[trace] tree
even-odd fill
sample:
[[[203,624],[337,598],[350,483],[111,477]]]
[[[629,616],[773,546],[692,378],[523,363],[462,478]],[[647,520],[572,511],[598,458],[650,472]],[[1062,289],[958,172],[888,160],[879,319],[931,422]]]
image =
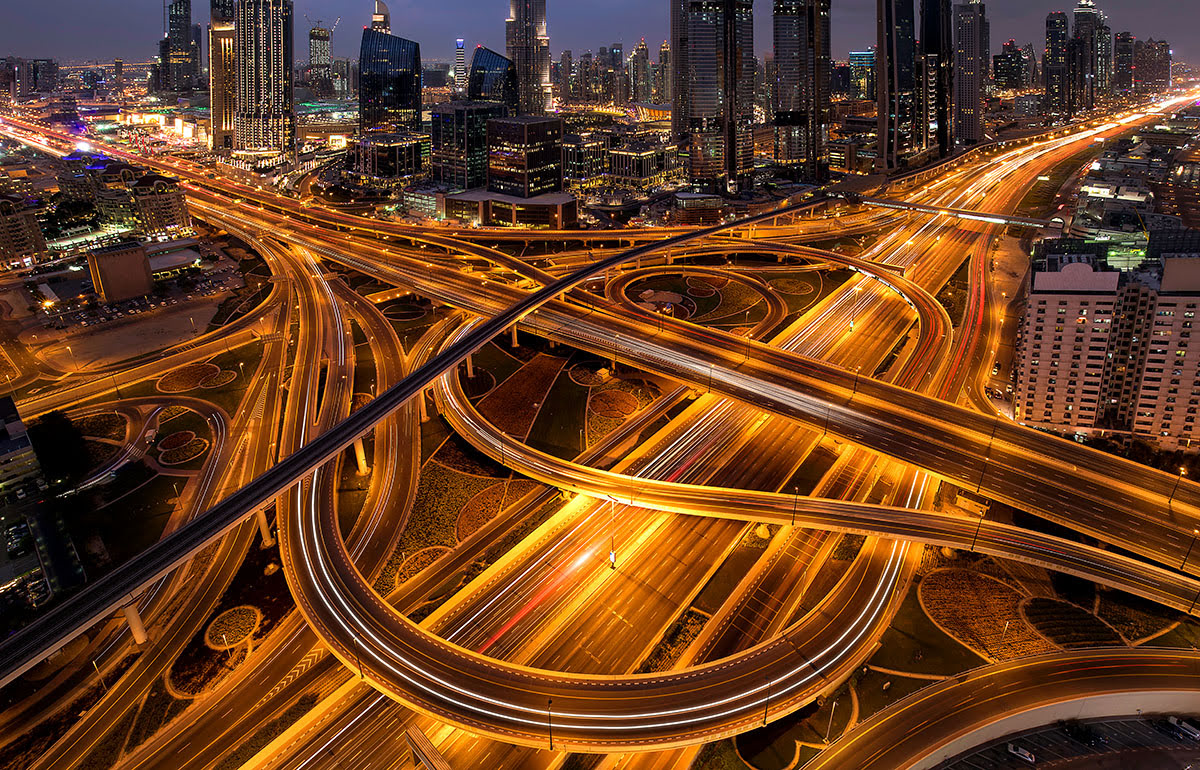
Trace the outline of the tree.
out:
[[[53,411],[32,422],[28,429],[29,437],[47,480],[53,483],[63,482],[72,483],[82,479],[89,467],[89,455],[85,441],[80,431],[62,411]]]

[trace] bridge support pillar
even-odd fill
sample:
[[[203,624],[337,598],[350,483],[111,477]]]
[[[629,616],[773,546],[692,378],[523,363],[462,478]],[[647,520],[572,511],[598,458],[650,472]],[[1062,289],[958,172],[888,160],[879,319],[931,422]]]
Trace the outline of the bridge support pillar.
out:
[[[472,380],[475,376],[473,362],[473,354],[467,354],[466,361],[467,377]]]
[[[135,643],[139,645],[145,644],[148,640],[148,636],[137,607],[136,603],[132,603],[123,608],[123,613],[128,624]]]
[[[419,418],[422,423],[429,421],[429,416],[425,393],[423,389],[422,391],[418,396],[418,400],[420,413]]]
[[[667,250],[665,258],[665,265],[673,265],[673,258],[672,254],[670,250]]]
[[[270,548],[274,546],[276,542],[271,532],[269,522],[264,508],[259,508],[255,514],[256,521],[262,540],[262,548]]]
[[[514,348],[518,347],[517,326],[515,323],[510,327],[511,339],[511,347]]]
[[[354,449],[357,466],[357,471],[359,476],[364,476],[369,474],[370,470],[366,457],[363,439],[360,438],[354,442]]]

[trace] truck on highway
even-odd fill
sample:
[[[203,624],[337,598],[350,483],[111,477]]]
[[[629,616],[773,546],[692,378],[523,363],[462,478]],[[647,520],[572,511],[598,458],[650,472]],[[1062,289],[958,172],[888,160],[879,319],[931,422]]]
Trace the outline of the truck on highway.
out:
[[[1200,740],[1200,729],[1185,719],[1181,719],[1173,715],[1168,717],[1168,721],[1177,731],[1193,740]]]

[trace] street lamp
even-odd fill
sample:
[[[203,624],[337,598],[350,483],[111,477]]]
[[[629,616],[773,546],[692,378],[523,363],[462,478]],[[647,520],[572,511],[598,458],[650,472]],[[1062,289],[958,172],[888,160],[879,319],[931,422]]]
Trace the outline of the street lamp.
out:
[[[1186,467],[1180,465],[1178,476],[1169,499],[1168,508],[1169,512],[1172,509],[1174,496],[1177,492],[1183,477],[1187,475]]]
[[[549,746],[551,751],[554,751],[552,725],[552,698],[548,698],[547,709]]]
[[[1196,543],[1197,537],[1200,536],[1200,528],[1195,528],[1193,531],[1193,538],[1186,553],[1181,566],[1181,570],[1185,568],[1191,553]]]

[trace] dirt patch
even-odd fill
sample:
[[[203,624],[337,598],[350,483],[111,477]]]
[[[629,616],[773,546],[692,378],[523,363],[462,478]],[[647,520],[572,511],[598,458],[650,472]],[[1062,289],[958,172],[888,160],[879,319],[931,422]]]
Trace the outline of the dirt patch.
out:
[[[589,402],[589,408],[597,415],[612,419],[618,419],[626,417],[636,412],[639,406],[637,398],[631,394],[620,390],[607,390],[594,395]]]
[[[1026,624],[1018,608],[1025,596],[997,579],[965,569],[950,568],[933,572],[920,583],[919,592],[921,605],[931,620],[949,635],[981,656],[993,660],[1000,660],[1052,652],[1058,650]]]

